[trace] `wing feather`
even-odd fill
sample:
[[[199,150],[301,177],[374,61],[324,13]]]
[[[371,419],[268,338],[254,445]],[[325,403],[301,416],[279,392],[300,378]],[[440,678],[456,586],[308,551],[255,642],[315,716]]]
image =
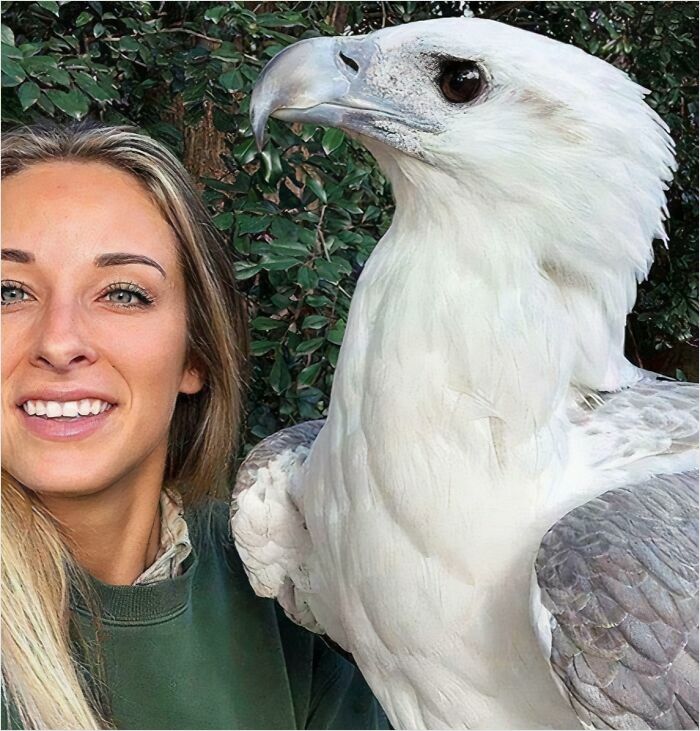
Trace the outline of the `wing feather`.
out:
[[[551,639],[548,658],[554,673],[584,724],[597,728],[650,728],[655,729],[698,728],[698,472],[656,476],[642,483],[612,490],[568,513],[549,530],[541,544],[535,564],[539,598],[550,619]]]
[[[303,467],[312,445],[325,421],[319,420],[304,423],[282,430],[261,441],[250,453],[242,464],[237,476],[231,503],[231,528],[235,544],[254,591],[260,596],[276,599],[293,621],[315,632],[323,632],[301,594],[311,589],[305,565],[312,546],[303,514]]]

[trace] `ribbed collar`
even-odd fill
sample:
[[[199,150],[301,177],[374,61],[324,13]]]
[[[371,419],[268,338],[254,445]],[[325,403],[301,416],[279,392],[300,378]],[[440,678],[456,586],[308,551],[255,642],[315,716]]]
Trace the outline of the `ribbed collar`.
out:
[[[171,578],[165,578],[149,584],[137,584],[129,586],[107,584],[90,575],[86,575],[88,587],[93,591],[101,607],[101,621],[106,624],[126,624],[133,625],[159,623],[170,619],[184,611],[190,602],[193,583],[198,564],[196,544],[191,550],[179,567],[181,573]],[[78,614],[89,619],[92,615],[87,603],[75,586],[71,593],[71,604]],[[195,517],[192,511],[186,511],[184,515],[189,534],[194,539],[198,534]]]
[[[193,582],[198,563],[197,557],[193,551],[183,565],[184,571],[178,576],[151,584],[126,586],[108,585],[91,576],[87,577],[89,586],[94,592],[99,602],[101,611],[101,621],[105,624],[126,624],[133,625],[150,624],[166,621],[184,612],[190,602]],[[83,616],[91,617],[92,613],[88,608],[84,598],[74,591],[72,595],[72,603],[76,611]]]

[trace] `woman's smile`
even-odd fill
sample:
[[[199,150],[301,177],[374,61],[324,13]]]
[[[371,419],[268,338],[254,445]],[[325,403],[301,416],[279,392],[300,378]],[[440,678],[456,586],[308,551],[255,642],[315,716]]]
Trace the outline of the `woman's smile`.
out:
[[[26,402],[20,410],[21,417],[25,426],[30,433],[40,438],[56,441],[82,439],[92,435],[102,427],[113,413],[115,409],[112,405],[97,399],[86,399],[79,402],[65,402],[47,401]],[[88,409],[87,414],[80,413],[80,409]]]
[[[39,389],[19,398],[18,406],[19,415],[25,428],[33,435],[39,438],[55,441],[82,439],[92,435],[100,429],[114,413],[118,402],[113,398],[107,397],[93,389],[73,388],[59,391],[55,389]]]

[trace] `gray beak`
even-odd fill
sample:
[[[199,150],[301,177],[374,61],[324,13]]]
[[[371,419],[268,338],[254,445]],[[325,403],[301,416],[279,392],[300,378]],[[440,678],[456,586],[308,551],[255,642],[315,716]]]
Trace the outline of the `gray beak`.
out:
[[[362,122],[367,120],[368,114],[396,117],[398,113],[384,101],[374,97],[368,90],[365,83],[365,72],[376,50],[375,42],[371,38],[360,37],[322,37],[303,40],[288,47],[275,56],[263,70],[253,90],[250,108],[252,129],[260,150],[265,142],[265,126],[270,116],[289,121],[297,121],[358,130]]]

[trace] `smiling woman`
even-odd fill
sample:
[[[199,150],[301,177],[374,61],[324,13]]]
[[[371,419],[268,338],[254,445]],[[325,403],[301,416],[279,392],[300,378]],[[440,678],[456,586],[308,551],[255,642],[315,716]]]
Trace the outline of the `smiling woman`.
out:
[[[235,291],[230,260],[181,166],[164,148],[133,130],[86,125],[63,129],[26,128],[4,136],[2,152],[3,473],[2,570],[3,728],[139,728],[372,727],[379,722],[374,702],[359,674],[312,635],[293,627],[265,600],[254,598],[228,536],[226,497],[236,443],[246,342],[242,301]]]
[[[169,425],[179,394],[197,394],[203,387],[203,377],[187,344],[186,315],[187,298],[174,233],[135,177],[104,163],[65,160],[38,163],[9,177],[3,186],[4,242],[3,304],[5,313],[3,379],[10,408],[3,433],[6,467],[21,483],[42,494],[43,504],[65,523],[76,523],[71,514],[78,509],[84,517],[85,500],[78,505],[65,497],[95,495],[103,506],[109,493],[110,516],[121,514],[125,506],[153,524],[154,512],[139,508],[157,504],[167,452]],[[141,572],[135,569],[144,556],[136,554],[123,557],[127,565],[120,566],[118,556],[90,551],[93,575],[113,583],[129,583]],[[123,530],[134,530],[119,520],[114,531],[111,517],[108,524],[99,526],[100,543],[121,542]],[[94,532],[95,526],[81,517],[82,530]]]

